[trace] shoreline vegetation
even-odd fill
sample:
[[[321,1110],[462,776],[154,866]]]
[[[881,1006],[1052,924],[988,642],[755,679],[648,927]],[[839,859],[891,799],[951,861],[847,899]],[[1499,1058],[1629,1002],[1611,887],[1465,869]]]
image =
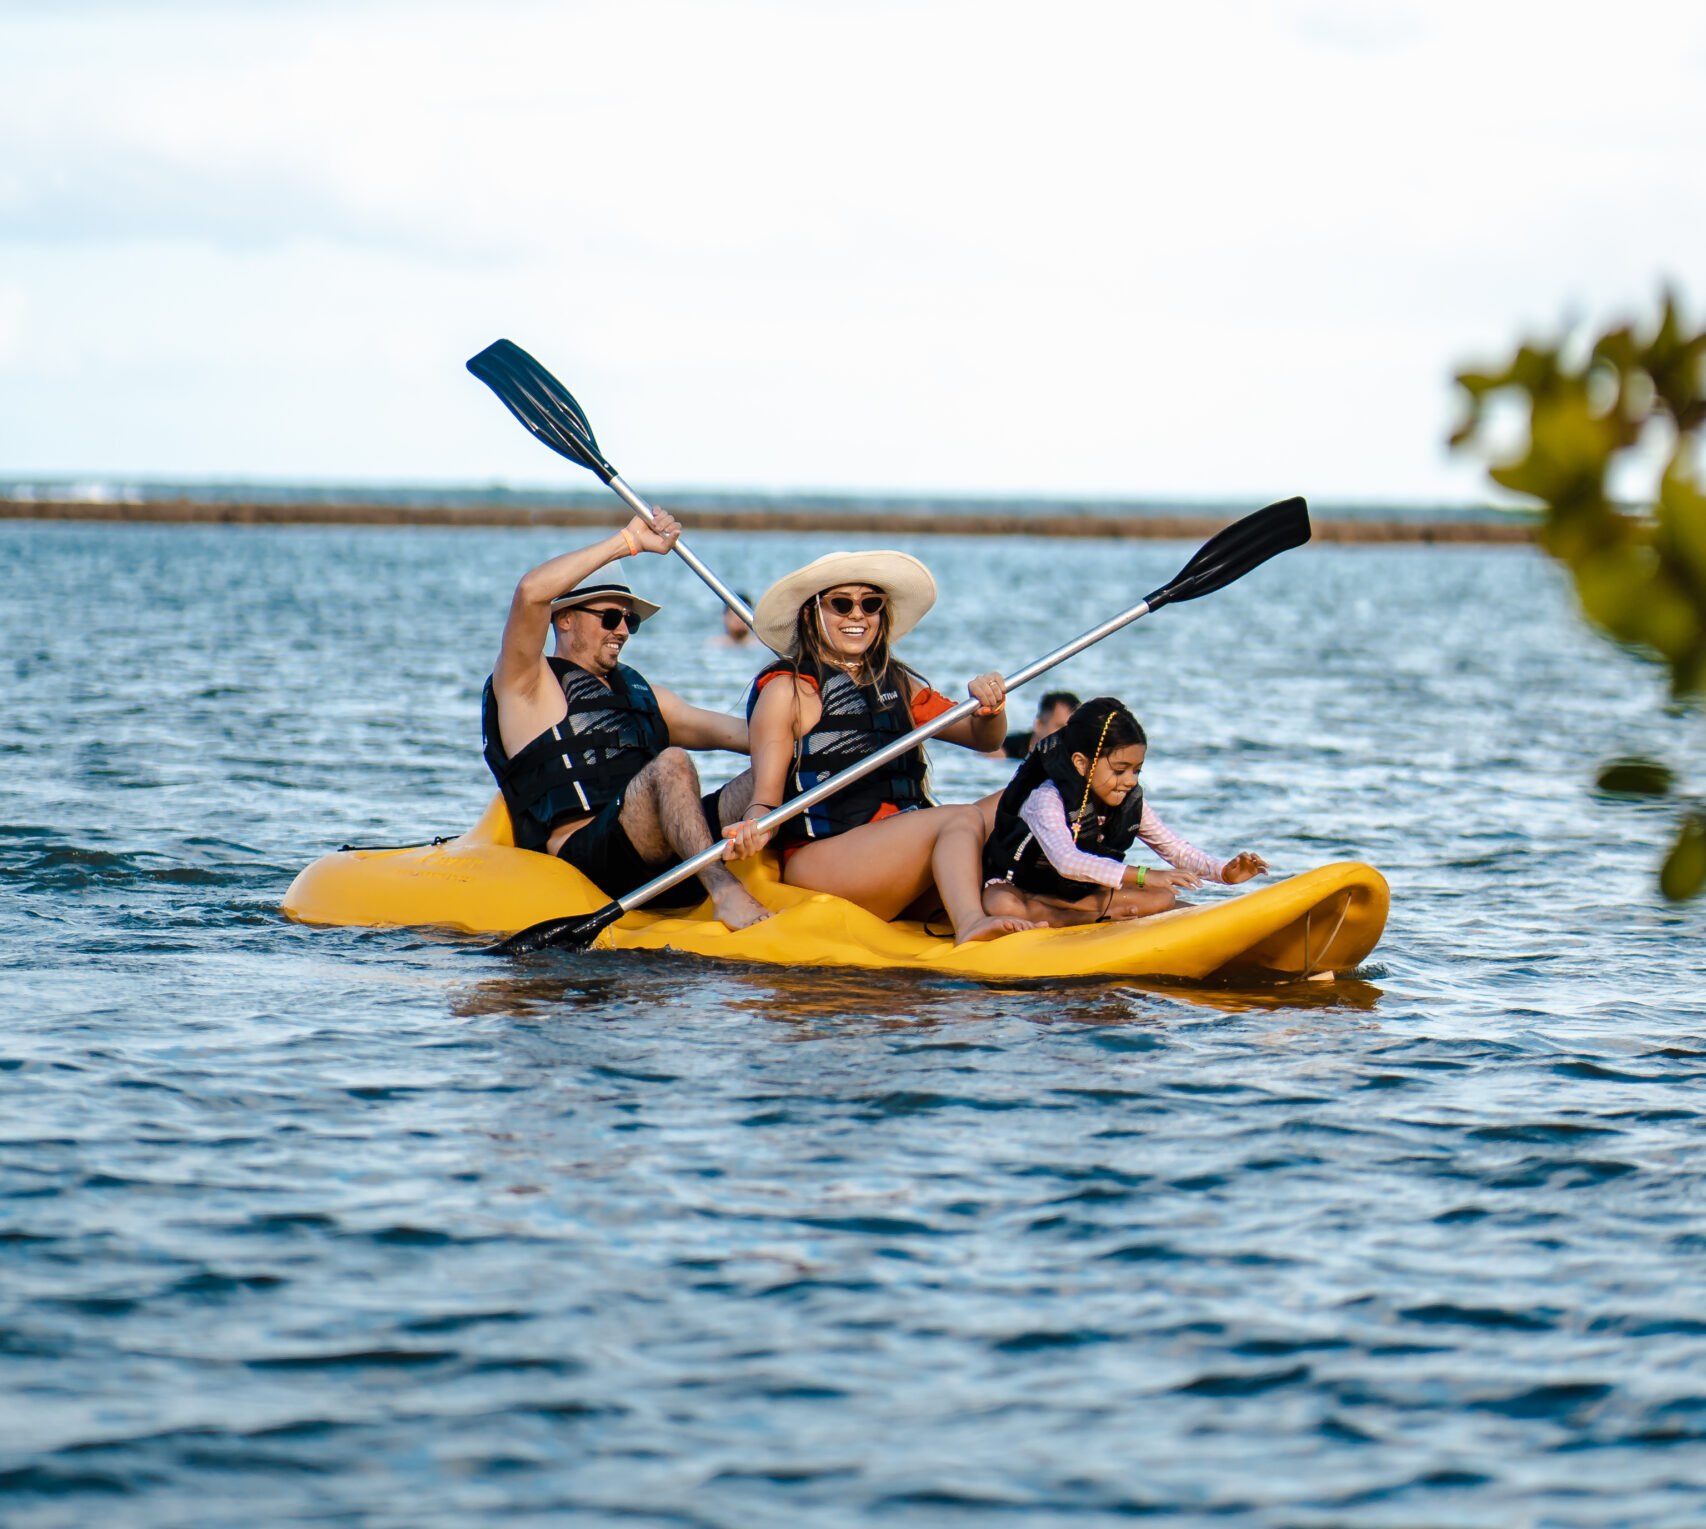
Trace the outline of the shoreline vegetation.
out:
[[[516,527],[610,527],[622,516],[619,507],[480,505],[412,505],[355,503],[169,500],[133,501],[0,499],[0,520],[92,521],[196,525],[281,525],[485,528]],[[1237,518],[1236,514],[1111,514],[959,513],[931,515],[884,510],[776,508],[682,508],[671,510],[687,529],[793,533],[830,531],[882,535],[1029,536],[1059,538],[1192,540],[1207,538]],[[1454,519],[1332,517],[1312,517],[1314,541],[1342,543],[1443,543],[1529,545],[1536,541],[1538,522],[1526,515]]]

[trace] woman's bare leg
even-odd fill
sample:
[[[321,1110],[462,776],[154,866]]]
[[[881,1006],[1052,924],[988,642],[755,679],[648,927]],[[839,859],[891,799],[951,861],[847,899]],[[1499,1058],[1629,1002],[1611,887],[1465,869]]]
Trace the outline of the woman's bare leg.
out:
[[[955,928],[955,944],[995,937],[1035,925],[1029,918],[986,914],[982,904],[982,853],[985,837],[984,819],[976,805],[932,810],[950,814],[938,833],[932,855],[932,874],[946,911]]]
[[[973,807],[939,807],[894,815],[825,840],[809,843],[789,857],[783,878],[785,883],[846,898],[885,920],[893,920],[934,885],[955,928],[957,944],[1033,927],[1029,919],[985,915],[981,897],[982,818]]]

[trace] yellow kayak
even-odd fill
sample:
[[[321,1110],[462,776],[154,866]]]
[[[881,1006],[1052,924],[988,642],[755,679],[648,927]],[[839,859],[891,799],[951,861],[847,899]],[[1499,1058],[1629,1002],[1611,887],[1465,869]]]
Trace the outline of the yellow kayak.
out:
[[[1387,884],[1377,869],[1354,861],[1328,865],[1242,895],[1137,920],[1024,932],[960,947],[916,922],[885,922],[844,899],[782,884],[770,852],[731,867],[752,893],[778,916],[734,933],[713,918],[709,904],[659,915],[641,908],[601,933],[598,948],[672,950],[725,959],[795,966],[903,968],[989,979],[1125,975],[1198,979],[1238,970],[1301,978],[1348,970],[1368,957],[1384,929],[1389,900]],[[499,937],[548,919],[594,911],[610,900],[574,868],[551,856],[515,848],[508,814],[499,795],[471,831],[438,845],[403,849],[343,850],[324,856],[297,875],[282,906],[288,917],[309,924],[442,928]]]

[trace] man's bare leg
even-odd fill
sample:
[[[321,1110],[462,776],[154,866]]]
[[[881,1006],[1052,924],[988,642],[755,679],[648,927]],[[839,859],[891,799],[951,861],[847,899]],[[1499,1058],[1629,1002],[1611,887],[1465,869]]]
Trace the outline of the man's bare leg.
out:
[[[752,771],[748,769],[735,777],[722,788],[718,800],[720,826],[725,829],[739,822],[754,799],[754,785]]]
[[[648,764],[630,783],[620,814],[620,823],[637,853],[650,864],[661,866],[673,856],[683,860],[710,847],[712,840],[703,812],[699,781],[693,763],[683,750],[671,747]],[[750,895],[720,860],[698,873],[710,896],[719,919],[732,930],[747,927],[771,916],[771,912]]]

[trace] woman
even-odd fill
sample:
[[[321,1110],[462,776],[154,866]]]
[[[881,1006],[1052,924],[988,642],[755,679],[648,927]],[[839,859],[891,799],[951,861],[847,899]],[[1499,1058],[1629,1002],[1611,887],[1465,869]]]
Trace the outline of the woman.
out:
[[[923,564],[902,552],[830,553],[779,581],[762,598],[755,611],[758,638],[784,657],[758,673],[748,711],[754,795],[745,816],[749,821],[865,757],[953,705],[891,653],[891,644],[912,629],[936,601],[936,584]],[[956,944],[1035,927],[1027,918],[983,913],[981,888],[982,816],[974,806],[935,807],[926,794],[923,748],[915,748],[779,828],[784,883],[846,898],[886,920],[933,910],[938,901],[953,925]],[[998,673],[973,679],[968,689],[982,709],[936,736],[980,752],[997,748],[1005,737],[1004,686]]]

